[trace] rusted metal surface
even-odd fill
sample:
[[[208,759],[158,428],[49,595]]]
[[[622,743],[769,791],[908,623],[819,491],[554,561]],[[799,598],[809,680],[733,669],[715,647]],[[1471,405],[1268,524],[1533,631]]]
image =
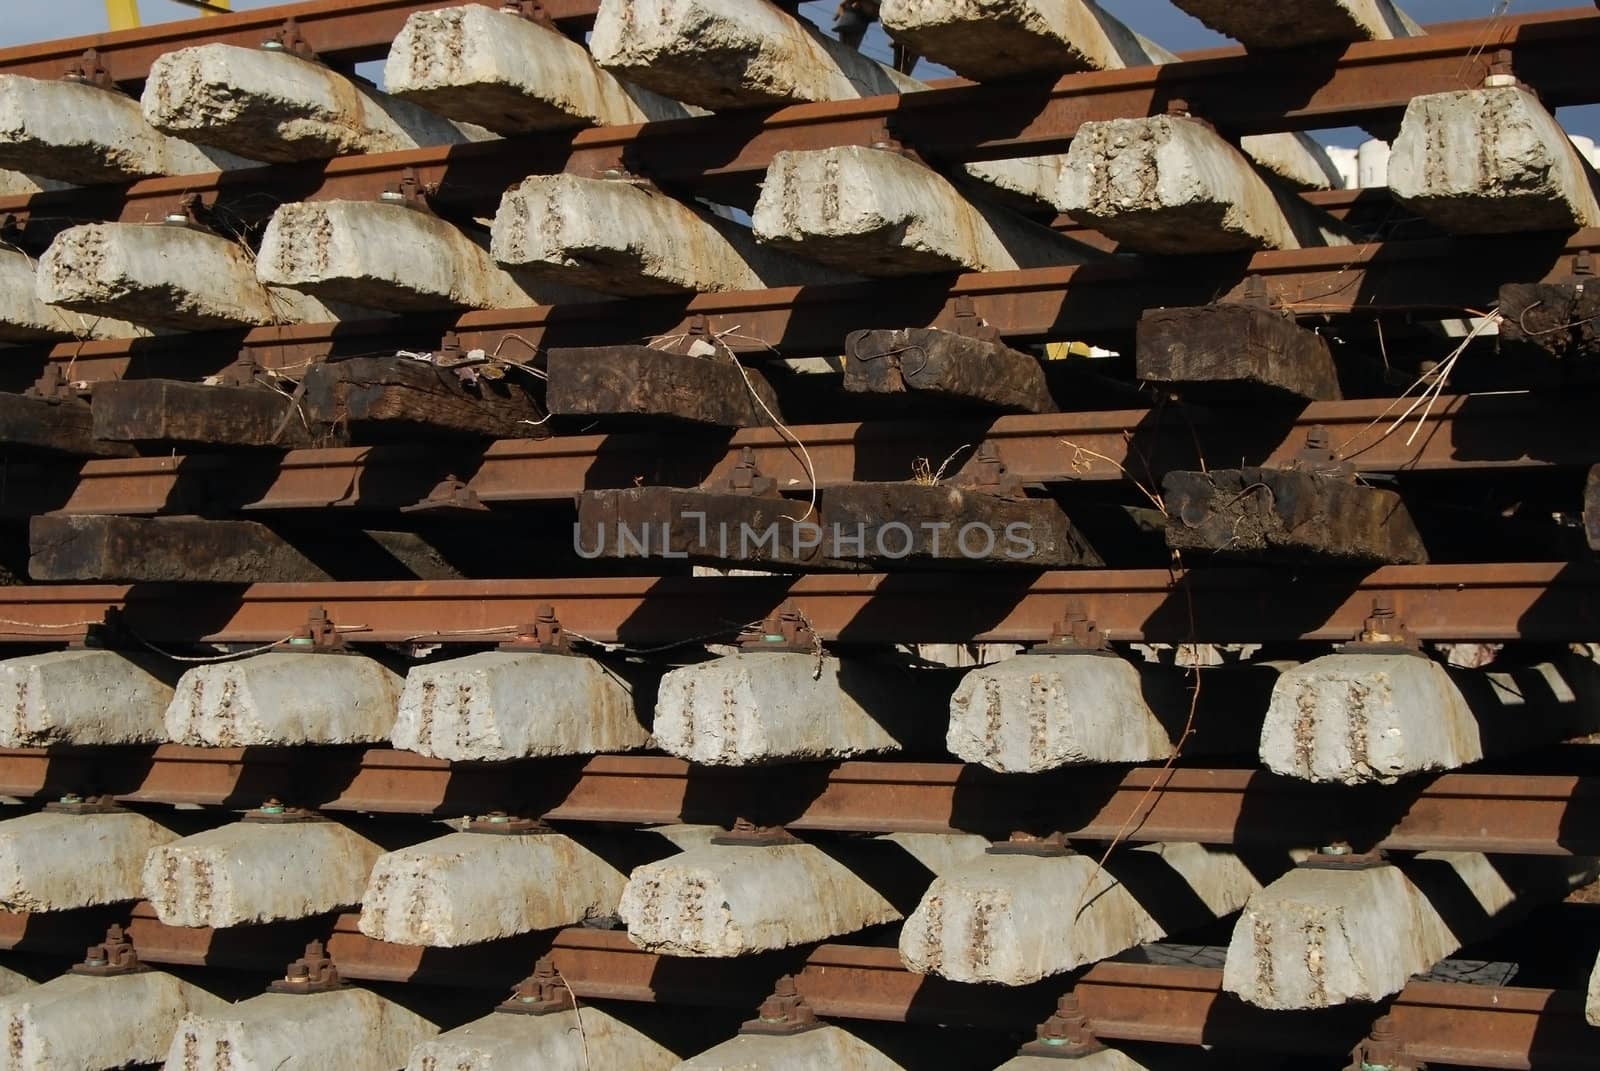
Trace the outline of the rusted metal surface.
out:
[[[1568,278],[1580,256],[1600,255],[1600,228],[1586,228],[1566,237],[1429,239],[1261,252],[1249,257],[1118,258],[1071,266],[898,280],[891,289],[872,283],[701,294],[689,299],[642,299],[463,313],[451,323],[414,317],[263,327],[248,331],[239,344],[263,368],[289,368],[330,354],[370,353],[431,345],[448,328],[464,347],[494,351],[515,334],[519,349],[618,344],[703,329],[719,334],[729,348],[754,358],[774,359],[774,348],[786,356],[839,355],[850,332],[861,328],[955,327],[959,313],[970,310],[1012,343],[1064,338],[1122,337],[1133,331],[1144,311],[1155,306],[1191,306],[1244,298],[1247,285],[1263,288],[1269,305],[1303,315],[1432,310],[1458,317],[1464,308],[1490,309],[1508,277],[1531,282]],[[233,344],[202,349],[193,338],[92,341],[56,344],[48,354],[81,381],[120,377],[137,351],[140,374],[199,377],[234,360]]]
[[[779,977],[792,976],[795,997],[826,1018],[1031,1029],[1053,1011],[1066,982],[1045,982],[1022,988],[965,986],[907,972],[896,949],[831,943],[800,951],[717,960],[670,959],[635,948],[624,932],[576,928],[460,949],[434,949],[386,944],[361,935],[354,913],[303,923],[247,928],[249,933],[164,926],[143,902],[133,907],[127,932],[141,959],[151,964],[206,965],[276,970],[293,933],[319,933],[341,977],[355,981],[420,982],[494,990],[511,985],[540,957],[548,955],[561,980],[579,1000],[609,999],[751,1009],[756,995],[775,991]],[[1347,1051],[1367,1034],[1377,1013],[1371,1007],[1351,1006],[1312,1013],[1264,1012],[1223,994],[1220,968],[1105,961],[1078,975],[1071,991],[1094,1036],[1106,1041],[1139,1041],[1316,1054]],[[1393,1031],[1411,1058],[1494,1068],[1586,1069],[1591,1066],[1592,1030],[1584,1024],[1581,992],[1413,981],[1388,1006]],[[82,919],[0,913],[0,947],[39,952],[77,952],[87,936]]]
[[[210,18],[166,22],[123,31],[98,33],[0,49],[0,72],[53,80],[87,49],[94,48],[113,81],[132,82],[143,80],[157,56],[194,44],[218,42],[254,49],[278,31],[291,16],[323,61],[346,64],[385,58],[390,44],[411,12],[479,2],[498,7],[498,0],[314,0],[284,4]],[[566,29],[581,30],[591,25],[598,0],[544,0],[545,9]]]
[[[1165,570],[1104,570],[985,576],[981,585],[956,585],[937,574],[866,574],[787,577],[655,578],[619,577],[524,580],[255,584],[226,596],[182,585],[0,586],[0,642],[68,641],[115,608],[135,633],[150,641],[272,642],[298,630],[310,609],[325,607],[354,641],[395,642],[424,639],[483,643],[501,628],[508,635],[549,603],[570,631],[599,640],[645,645],[734,632],[745,622],[759,620],[785,599],[793,600],[822,639],[865,643],[1036,642],[1050,639],[1066,600],[1076,600],[1112,639],[1153,642],[1267,642],[1296,639],[1341,642],[1357,638],[1376,598],[1388,597],[1418,639],[1437,642],[1588,641],[1600,632],[1600,568],[1591,563],[1393,566],[1370,571],[1214,568],[1174,575]]]
[[[563,821],[653,824],[688,822],[732,827],[740,818],[796,830],[852,832],[972,832],[1002,839],[1019,830],[1064,834],[1079,840],[1171,841],[1250,845],[1319,844],[1355,837],[1395,851],[1472,850],[1512,854],[1600,854],[1600,782],[1583,776],[1450,773],[1390,788],[1318,787],[1252,769],[1083,769],[1017,779],[950,762],[850,762],[740,770],[701,769],[664,756],[612,756],[452,767],[448,762],[385,749],[312,748],[271,750],[164,745],[153,749],[0,750],[0,794],[45,799],[94,788],[128,802],[244,807],[269,797],[297,800],[325,813],[365,812],[446,816],[476,815],[502,809]]]
[[[1165,471],[1223,462],[1278,466],[1296,460],[1311,428],[1324,427],[1335,450],[1366,472],[1586,467],[1594,460],[1586,439],[1593,415],[1580,398],[1549,395],[1443,396],[1414,440],[1412,423],[1385,434],[1400,409],[1389,399],[1312,403],[1294,418],[1241,420],[1228,410],[1196,407],[1009,416],[981,422],[969,418],[796,426],[822,487],[863,480],[903,480],[913,477],[920,457],[934,464],[960,450],[952,471],[971,455],[961,448],[983,439],[993,444],[1013,476],[1028,484],[1135,479],[1153,488]],[[172,513],[343,507],[386,510],[416,502],[453,472],[473,472],[467,487],[484,503],[571,499],[585,490],[652,484],[687,486],[728,479],[748,451],[757,469],[782,487],[807,488],[809,476],[793,445],[774,429],[745,429],[716,445],[667,433],[633,433],[500,441],[482,451],[460,452],[435,446],[341,448],[293,451],[276,460],[251,462],[234,455],[101,460],[64,466],[12,462],[0,487],[0,516],[17,517],[54,509],[77,513]]]

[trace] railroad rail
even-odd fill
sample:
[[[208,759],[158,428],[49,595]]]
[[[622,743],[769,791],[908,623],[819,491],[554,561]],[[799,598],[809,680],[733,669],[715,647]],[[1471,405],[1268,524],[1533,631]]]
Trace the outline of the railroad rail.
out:
[[[378,942],[359,933],[354,915],[341,915],[327,923],[293,924],[245,936],[207,929],[168,927],[143,903],[133,908],[128,933],[143,961],[157,965],[226,966],[275,973],[297,949],[294,938],[308,932],[321,935],[343,978],[380,982],[413,982],[477,988],[508,987],[526,973],[537,955],[548,953],[576,997],[748,1009],[751,993],[769,991],[778,974],[793,973],[800,992],[820,1017],[1029,1030],[1053,1010],[1056,994],[1071,988],[1097,1036],[1108,1041],[1136,1041],[1325,1055],[1347,1049],[1367,1033],[1377,1012],[1357,1006],[1312,1013],[1267,1012],[1251,1008],[1222,992],[1222,970],[1211,967],[1111,961],[1094,965],[1068,983],[1043,982],[1021,989],[963,986],[911,973],[901,963],[896,949],[830,943],[793,954],[772,954],[726,962],[685,961],[639,950],[621,932],[579,928],[468,949],[421,949]],[[1385,1009],[1412,1058],[1492,1068],[1587,1069],[1590,1029],[1583,1021],[1582,994],[1567,991],[1413,980]],[[44,953],[78,953],[94,930],[47,917],[0,913],[0,947]]]
[[[965,445],[991,442],[1012,475],[1027,483],[1056,484],[1134,479],[1153,487],[1166,470],[1228,463],[1281,464],[1294,460],[1312,428],[1326,428],[1339,453],[1367,473],[1542,469],[1586,466],[1593,455],[1583,440],[1592,416],[1584,400],[1541,393],[1441,396],[1426,419],[1389,430],[1401,410],[1391,398],[1312,403],[1290,421],[1242,423],[1230,409],[1121,410],[942,421],[938,427],[906,420],[795,426],[791,432],[805,444],[811,468],[782,434],[770,428],[740,430],[722,441],[702,443],[679,432],[632,432],[501,441],[481,449],[393,445],[297,450],[274,456],[198,454],[62,463],[19,461],[8,463],[0,493],[0,516],[21,517],[48,511],[131,514],[249,512],[331,508],[392,510],[419,501],[448,473],[470,474],[466,486],[486,504],[568,500],[587,489],[652,484],[688,486],[722,478],[749,452],[759,470],[792,492],[853,482],[907,479],[917,458],[956,455],[953,474],[966,462]]]
[[[731,826],[736,818],[754,816],[798,831],[972,833],[1002,838],[1018,830],[1061,832],[1083,841],[1184,842],[1258,847],[1348,840],[1396,851],[1470,850],[1537,855],[1600,854],[1600,778],[1586,775],[1455,772],[1400,786],[1359,789],[1313,785],[1255,770],[1185,766],[1172,770],[1087,768],[1019,779],[947,762],[850,762],[794,767],[718,770],[659,755],[615,755],[535,763],[457,764],[382,748],[241,749],[163,745],[150,749],[0,750],[0,794],[30,799],[103,792],[126,802],[244,808],[273,796],[332,813],[458,816],[501,810],[539,814],[552,821],[663,824],[682,822]]]
[[[203,24],[194,19],[159,23],[122,31],[83,35],[0,49],[0,73],[52,79],[92,47],[114,82],[140,83],[157,57],[198,40],[254,48],[293,17],[324,61],[345,65],[384,58],[391,42],[410,13],[457,5],[457,0],[311,0],[239,12],[207,19]],[[565,30],[582,31],[592,24],[598,0],[544,0],[544,8]],[[492,0],[465,0],[495,5]]]
[[[1061,621],[1065,602],[1073,599],[1108,636],[1121,641],[1194,642],[1349,641],[1359,634],[1377,598],[1388,599],[1416,639],[1430,641],[1581,641],[1600,633],[1600,567],[1575,563],[1508,564],[1392,566],[1371,570],[1212,568],[1174,574],[1166,570],[1092,570],[1019,576],[985,575],[981,589],[958,585],[940,574],[818,574],[795,577],[605,577],[536,580],[292,583],[260,583],[226,594],[186,585],[46,585],[0,588],[0,642],[67,641],[117,610],[122,623],[146,641],[275,642],[301,631],[311,611],[323,607],[353,642],[487,642],[535,619],[540,606],[553,605],[568,632],[602,642],[657,646],[732,634],[791,600],[822,640],[860,643],[1037,642],[1049,639]]]
[[[560,503],[590,489],[710,483],[747,456],[786,493],[911,477],[986,441],[1021,482],[1062,496],[1131,501],[1168,471],[1293,463],[1316,428],[1360,473],[1389,475],[1428,525],[1461,513],[1509,528],[1445,553],[1479,563],[1330,568],[1308,552],[1299,565],[1061,571],[690,577],[688,563],[534,563],[514,544],[484,548],[518,558],[513,572],[653,571],[653,575],[373,582],[0,585],[0,642],[29,653],[85,638],[201,660],[276,648],[322,610],[356,654],[429,672],[436,643],[463,655],[512,637],[549,605],[579,652],[692,662],[789,601],[816,635],[793,648],[852,661],[886,645],[1045,641],[1068,619],[1118,642],[1343,644],[1391,619],[1427,643],[1591,643],[1600,637],[1600,564],[1497,560],[1551,553],[1576,496],[1558,485],[1596,462],[1588,395],[1533,386],[1561,381],[1585,356],[1484,377],[1531,390],[1443,395],[1396,426],[1405,400],[1360,398],[1288,409],[1152,398],[1152,407],[997,418],[977,413],[691,433],[680,426],[467,445],[429,441],[431,424],[393,445],[63,461],[8,457],[0,474],[0,519],[15,522],[48,512],[260,518],[294,536],[311,516],[338,538],[344,521],[418,505],[449,474],[489,506]],[[1004,775],[914,750],[908,759],[708,768],[652,752],[455,764],[385,747],[82,747],[0,750],[0,791],[29,811],[60,796],[108,795],[137,809],[209,808],[174,826],[218,825],[272,797],[411,844],[436,819],[499,812],[650,840],[636,826],[781,825],[823,845],[863,833],[1061,834],[1087,848],[1165,842],[1235,848],[1248,858],[1327,844],[1388,851],[1399,865],[1426,850],[1528,857],[1516,865],[1568,867],[1600,852],[1600,766],[1584,744],[1383,785],[1315,785],[1253,768],[1254,739],[1237,754]],[[1594,101],[1600,13],[1587,7],[1430,27],[1426,37],[1247,55],[1241,48],[1186,53],[1177,64],[982,85],[950,79],[920,93],[776,108],[1,198],[30,251],[64,221],[160,221],[183,195],[199,194],[223,229],[247,238],[279,203],[375,196],[408,178],[424,184],[432,209],[469,230],[529,173],[629,171],[665,191],[745,207],[778,151],[898,141],[934,167],[1065,151],[1086,121],[1164,114],[1177,101],[1227,136],[1357,125],[1387,138],[1414,96],[1478,86],[1508,65],[1551,108]],[[1579,282],[1593,276],[1600,230],[1447,238],[1385,192],[1336,190],[1302,195],[1370,240],[1351,245],[1221,256],[1108,256],[1075,266],[365,320],[16,347],[6,387],[21,390],[43,370],[85,384],[126,376],[197,380],[242,356],[288,377],[315,360],[458,345],[534,361],[542,350],[694,333],[749,362],[838,353],[849,330],[933,326],[972,332],[975,317],[1013,345],[1068,339],[1129,349],[1145,310],[1251,299],[1343,334],[1341,362],[1377,320],[1484,318],[1507,282]],[[1410,1059],[1495,1068],[1577,1068],[1594,1062],[1573,948],[1548,988],[1414,981],[1380,1005],[1268,1014],[1224,992],[1215,948],[1185,966],[1160,944],[1026,987],[962,985],[909,972],[888,929],[839,926],[796,947],[717,960],[654,955],[617,930],[570,926],[455,948],[404,947],[363,936],[354,914],[329,913],[228,929],[164,926],[149,902],[0,916],[0,948],[43,959],[78,953],[111,922],[125,922],[145,962],[275,975],[307,939],[324,940],[347,980],[408,985],[419,1009],[489,1003],[547,953],[577,997],[748,1011],[787,972],[820,1017],[1027,1035],[1070,988],[1100,1039],[1328,1057],[1349,1051],[1386,1012]],[[113,77],[132,90],[161,53],[208,40],[253,47],[291,18],[335,70],[381,57],[407,15],[462,0],[317,0],[207,20],[0,50],[0,72],[50,78],[92,46]],[[545,11],[574,36],[592,23],[598,0],[546,0]],[[1532,886],[1513,890],[1540,941],[1560,922]],[[422,514],[397,525],[475,537],[474,518]],[[564,541],[565,511],[547,506],[488,519],[525,518]],[[1394,370],[1428,357],[1408,327]],[[1110,242],[1063,216],[1052,225],[1105,248]],[[1226,922],[1172,938],[1217,942]],[[90,410],[73,399],[58,411],[82,423]],[[1441,474],[1465,474],[1482,505]],[[1500,501],[1526,475],[1527,501]]]

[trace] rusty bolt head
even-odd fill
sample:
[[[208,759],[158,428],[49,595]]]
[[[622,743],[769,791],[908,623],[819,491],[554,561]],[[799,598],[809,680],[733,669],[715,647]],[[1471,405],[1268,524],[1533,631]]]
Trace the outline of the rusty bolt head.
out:
[[[541,1015],[573,1009],[575,1005],[572,995],[550,957],[546,956],[538,959],[532,974],[517,986],[510,997],[498,1006],[497,1011],[525,1015]]]
[[[104,942],[87,948],[84,960],[72,968],[72,973],[77,974],[104,977],[141,972],[148,969],[139,960],[131,942],[120,925],[113,925],[108,928]]]
[[[1059,997],[1056,1012],[1037,1027],[1035,1040],[1022,1047],[1022,1055],[1042,1055],[1058,1057],[1075,1057],[1086,1056],[1105,1048],[1094,1035],[1075,995],[1069,992]]]
[[[821,1024],[799,993],[793,977],[785,975],[779,978],[775,984],[773,993],[761,1004],[757,1017],[742,1024],[739,1032],[747,1034],[787,1036],[818,1028]]]

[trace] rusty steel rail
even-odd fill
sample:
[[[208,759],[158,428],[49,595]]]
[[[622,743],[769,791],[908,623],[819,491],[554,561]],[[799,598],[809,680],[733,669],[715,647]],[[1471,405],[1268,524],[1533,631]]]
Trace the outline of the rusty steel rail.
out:
[[[960,985],[906,971],[896,949],[835,943],[729,960],[671,958],[640,950],[620,931],[573,928],[457,949],[428,949],[384,943],[360,934],[355,914],[231,930],[164,926],[146,902],[94,917],[122,919],[141,959],[154,965],[216,966],[276,974],[309,937],[323,939],[342,976],[355,981],[434,984],[485,990],[484,1010],[532,967],[535,957],[548,953],[577,998],[750,1010],[784,972],[794,974],[798,990],[817,1014],[826,1018],[1028,1030],[1052,1011],[1056,996],[1070,989],[1076,996],[1094,1033],[1105,1041],[1135,1041],[1326,1055],[1350,1049],[1386,1011],[1412,1059],[1480,1067],[1561,1071],[1592,1067],[1592,1031],[1584,1022],[1582,993],[1414,980],[1384,1009],[1355,1005],[1309,1013],[1264,1012],[1224,994],[1218,968],[1141,962],[1101,962],[1069,980],[1050,980],[1021,988]],[[55,917],[0,912],[0,948],[44,954],[78,954],[100,934],[82,914]]]
[[[1389,566],[1374,570],[1214,567],[1174,575],[1165,570],[1091,570],[1033,575],[991,574],[975,587],[936,573],[813,575],[794,577],[609,577],[501,580],[266,583],[220,592],[207,585],[32,585],[0,587],[0,642],[69,641],[116,609],[123,623],[146,641],[275,642],[301,631],[312,609],[325,608],[353,642],[483,642],[535,619],[539,606],[552,604],[569,632],[597,640],[656,646],[733,633],[791,599],[823,640],[860,643],[961,642],[1037,642],[1049,638],[1072,599],[1114,640],[1158,642],[1348,641],[1359,633],[1377,598],[1389,599],[1414,636],[1425,641],[1588,641],[1600,632],[1600,568],[1591,563]]]
[[[268,197],[370,199],[410,168],[446,202],[491,211],[502,191],[532,172],[597,173],[623,162],[665,186],[688,188],[735,203],[746,200],[777,151],[880,142],[885,128],[927,157],[946,161],[1062,152],[1082,122],[1163,113],[1170,99],[1183,98],[1193,110],[1234,135],[1337,126],[1394,124],[1413,96],[1480,85],[1498,47],[1513,51],[1516,72],[1553,107],[1597,100],[1589,59],[1600,46],[1600,14],[1581,8],[1450,25],[1424,37],[1354,44],[1342,50],[1245,54],[1240,48],[1196,53],[1179,64],[1067,75],[1057,81],[995,85],[948,84],[926,92],[792,106],[769,112],[735,112],[683,120],[345,158],[323,164],[151,179],[125,187],[35,195],[31,206],[37,214],[141,220],[160,217],[165,206],[186,192],[246,203]],[[25,213],[29,198],[4,198],[0,212]]]
[[[111,794],[125,802],[249,808],[272,796],[329,812],[459,816],[504,809],[564,821],[651,825],[681,822],[728,826],[742,816],[805,831],[975,833],[1001,839],[1018,830],[1061,832],[1083,841],[1184,842],[1280,847],[1348,840],[1398,851],[1469,850],[1505,854],[1600,855],[1600,781],[1589,776],[1456,772],[1387,787],[1317,786],[1250,768],[1076,769],[1018,779],[953,762],[857,761],[739,770],[704,768],[660,755],[620,755],[489,764],[458,764],[382,748],[240,749],[165,745],[145,748],[0,749],[0,795],[49,800],[64,794]]]
[[[729,349],[754,357],[838,355],[849,330],[872,327],[957,326],[958,304],[963,304],[1013,342],[1064,338],[1126,340],[1146,309],[1240,299],[1249,276],[1260,275],[1274,304],[1302,315],[1434,311],[1451,316],[1494,308],[1502,283],[1565,280],[1578,272],[1580,256],[1600,256],[1600,228],[1588,228],[1569,235],[1435,239],[1265,252],[1246,257],[1118,257],[1082,265],[944,277],[699,295],[690,298],[605,301],[559,306],[256,328],[240,335],[231,333],[60,343],[47,351],[76,380],[161,375],[194,379],[219,369],[243,351],[265,368],[297,369],[322,357],[427,348],[451,328],[464,345],[526,357],[539,348],[627,343],[699,329],[716,332]]]
[[[48,79],[59,77],[67,66],[93,47],[113,79],[127,84],[144,80],[153,61],[166,52],[203,43],[221,43],[254,49],[292,17],[297,21],[302,34],[323,59],[340,65],[383,59],[409,13],[474,3],[498,6],[497,0],[313,0],[267,7],[204,19],[195,18],[144,26],[127,30],[69,37],[0,49],[0,73]],[[592,24],[598,0],[542,0],[546,9],[564,29],[583,30]]]
[[[1226,464],[1276,465],[1293,461],[1312,427],[1326,427],[1334,444],[1363,472],[1424,472],[1588,466],[1594,460],[1586,439],[1593,415],[1584,399],[1557,395],[1496,394],[1441,397],[1413,442],[1414,420],[1388,434],[1399,408],[1391,398],[1312,403],[1290,421],[1239,420],[1235,411],[1197,407],[945,420],[932,429],[926,422],[898,421],[795,426],[820,486],[911,478],[918,457],[967,459],[961,447],[988,440],[1012,474],[1025,482],[1050,484],[1134,479],[1154,488],[1167,470]],[[417,502],[448,474],[469,474],[468,487],[486,503],[569,500],[586,489],[655,485],[691,486],[724,478],[749,449],[760,471],[785,489],[804,490],[811,482],[798,451],[777,430],[744,429],[720,443],[674,431],[505,440],[483,449],[393,446],[296,450],[277,457],[207,454],[102,460],[79,463],[9,462],[0,485],[0,517],[24,517],[44,512],[143,514],[322,509],[393,509]]]
[[[127,30],[63,38],[0,49],[0,73],[52,79],[90,47],[96,49],[112,78],[119,82],[143,81],[151,64],[160,54],[196,43],[218,42],[253,48],[291,16],[318,54],[337,63],[355,63],[383,58],[406,17],[413,12],[474,3],[498,7],[498,0],[303,0],[203,20],[197,18],[160,23]],[[592,25],[599,0],[542,0],[546,13],[568,32],[586,30]],[[1467,31],[1486,26],[1485,20],[1461,20],[1429,25],[1431,34]],[[1183,53],[1184,60],[1239,55],[1237,47]],[[1550,13],[1569,17],[1570,12]]]

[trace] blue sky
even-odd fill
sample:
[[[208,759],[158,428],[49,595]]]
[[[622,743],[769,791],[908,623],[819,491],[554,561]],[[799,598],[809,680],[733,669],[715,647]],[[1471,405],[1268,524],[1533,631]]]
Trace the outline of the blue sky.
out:
[[[103,31],[107,26],[104,0],[8,0],[4,20],[0,22],[0,46]],[[1229,42],[1164,0],[1101,0],[1103,6],[1136,30],[1175,51],[1212,47]],[[1404,0],[1403,7],[1420,23],[1486,17],[1504,8],[1517,13],[1588,5],[1575,0]],[[1569,131],[1600,138],[1600,106],[1563,110],[1560,118]],[[193,10],[171,0],[137,0],[145,23],[193,17]],[[801,11],[827,27],[837,0],[804,0]],[[876,27],[867,44],[868,51],[883,57],[887,52],[887,41]],[[235,11],[270,6],[274,0],[232,0]],[[917,73],[929,78],[936,74],[923,67]]]

